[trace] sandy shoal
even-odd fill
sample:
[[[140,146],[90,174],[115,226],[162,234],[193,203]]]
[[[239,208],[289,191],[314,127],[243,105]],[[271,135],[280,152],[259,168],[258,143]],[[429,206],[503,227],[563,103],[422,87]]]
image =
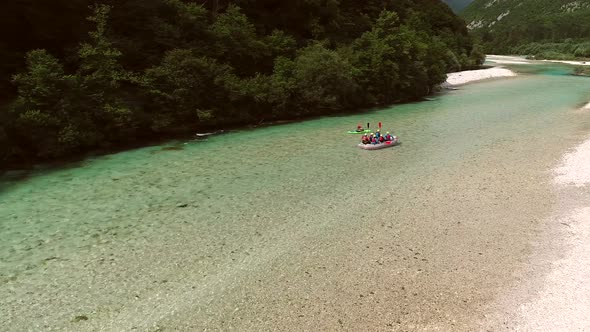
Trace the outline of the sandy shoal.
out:
[[[508,77],[513,77],[518,75],[516,73],[506,68],[495,67],[493,68],[465,71],[450,73],[447,75],[447,79],[443,86],[456,86],[466,84],[472,82],[495,78]]]

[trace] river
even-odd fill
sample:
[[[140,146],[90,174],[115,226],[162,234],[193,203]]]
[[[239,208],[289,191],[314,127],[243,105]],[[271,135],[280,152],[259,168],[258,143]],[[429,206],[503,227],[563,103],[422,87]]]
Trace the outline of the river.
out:
[[[356,114],[234,132],[202,140],[173,142],[91,159],[57,169],[40,169],[20,179],[4,177],[0,185],[0,314],[0,331],[146,331],[191,330],[282,331],[323,330],[437,330],[474,331],[494,320],[507,293],[517,292],[523,282],[539,286],[551,268],[544,263],[531,270],[530,265],[540,257],[553,260],[563,244],[558,240],[564,226],[554,221],[563,207],[563,197],[553,184],[553,171],[563,154],[586,138],[590,130],[590,116],[575,109],[587,102],[590,91],[589,79],[565,75],[567,66],[547,65],[533,67],[514,66],[522,74],[515,78],[476,83],[435,97],[433,101],[405,104]],[[364,151],[355,147],[359,136],[344,134],[359,122],[381,123],[401,138],[401,146],[377,151]]]

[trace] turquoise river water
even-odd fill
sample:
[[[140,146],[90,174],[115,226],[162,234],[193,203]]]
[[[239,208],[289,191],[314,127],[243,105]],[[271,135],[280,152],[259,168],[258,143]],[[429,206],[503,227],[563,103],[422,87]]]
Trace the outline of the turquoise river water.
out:
[[[566,66],[539,66],[534,70],[515,67],[523,73],[519,77],[473,84],[435,97],[433,101],[405,104],[356,114],[234,132],[201,140],[175,142],[94,158],[61,169],[39,170],[19,179],[4,177],[0,183],[0,313],[0,331],[169,331],[234,330],[238,331],[369,330],[474,330],[493,308],[497,295],[510,290],[520,280],[537,278],[526,273],[528,257],[546,249],[547,239],[555,234],[548,218],[556,212],[556,193],[551,189],[552,169],[565,151],[584,139],[590,130],[590,116],[574,110],[590,99],[590,80],[566,75]],[[379,122],[401,138],[402,146],[376,151],[356,149],[358,136],[344,134],[358,123]]]

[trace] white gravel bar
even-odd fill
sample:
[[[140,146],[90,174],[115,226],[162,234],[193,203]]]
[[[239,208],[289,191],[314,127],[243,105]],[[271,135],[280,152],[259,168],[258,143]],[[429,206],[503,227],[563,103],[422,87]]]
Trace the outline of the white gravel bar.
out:
[[[495,78],[510,77],[517,76],[517,74],[511,70],[505,68],[495,67],[493,68],[456,72],[447,74],[447,79],[443,85],[444,86],[456,86],[466,84],[472,82]]]

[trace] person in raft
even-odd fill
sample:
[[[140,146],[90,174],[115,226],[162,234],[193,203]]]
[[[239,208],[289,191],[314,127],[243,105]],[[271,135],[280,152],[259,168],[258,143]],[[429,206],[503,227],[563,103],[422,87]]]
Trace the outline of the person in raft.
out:
[[[361,138],[361,143],[364,144],[369,144],[370,142],[369,136],[365,133]]]
[[[383,143],[387,141],[393,141],[395,137],[391,135],[390,132],[386,132],[386,135],[377,137],[377,136],[372,133],[368,134],[370,135],[364,134],[361,138],[361,143],[364,144],[374,144]]]
[[[375,136],[378,141],[381,136],[380,129],[377,129],[376,133],[375,131]]]

